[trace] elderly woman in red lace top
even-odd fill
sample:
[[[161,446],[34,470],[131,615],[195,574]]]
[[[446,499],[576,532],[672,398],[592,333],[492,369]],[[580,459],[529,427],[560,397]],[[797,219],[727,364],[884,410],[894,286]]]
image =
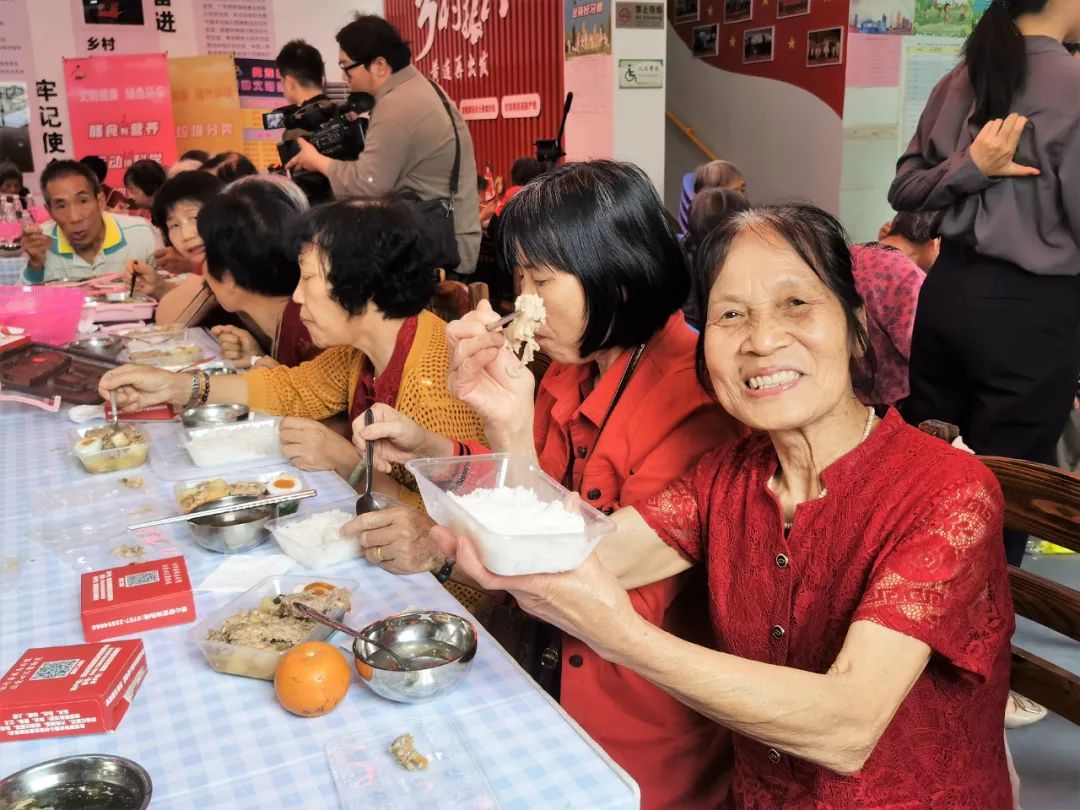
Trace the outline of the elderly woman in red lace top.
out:
[[[583,640],[608,660],[630,668],[736,733],[735,800],[740,807],[1011,807],[1003,737],[1013,615],[1001,542],[1004,502],[994,478],[978,460],[906,425],[892,409],[878,413],[857,401],[850,369],[870,350],[843,229],[833,217],[810,206],[789,206],[742,213],[713,233],[697,257],[712,270],[703,343],[703,378],[728,413],[758,431],[739,445],[704,457],[695,468],[656,497],[615,514],[619,528],[577,572],[505,579],[484,570],[468,538],[441,537],[464,569],[484,587],[512,591],[524,608]],[[633,609],[625,591],[696,566],[706,568],[717,651],[683,641],[646,622]],[[458,373],[487,373],[458,363]]]

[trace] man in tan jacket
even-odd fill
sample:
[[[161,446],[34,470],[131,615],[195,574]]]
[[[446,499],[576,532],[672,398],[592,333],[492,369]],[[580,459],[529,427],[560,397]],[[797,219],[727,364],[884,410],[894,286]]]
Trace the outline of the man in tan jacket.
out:
[[[432,83],[411,64],[411,50],[390,23],[376,15],[360,15],[338,32],[339,64],[351,92],[367,92],[377,99],[367,132],[365,149],[355,161],[332,160],[321,154],[303,138],[298,141],[301,151],[288,165],[322,173],[329,178],[336,197],[380,197],[393,192],[412,192],[424,201],[449,197],[455,153],[455,126],[460,143],[460,164],[454,215],[460,265],[452,270],[464,276],[475,271],[481,236],[474,150],[469,128],[451,101],[452,120]]]

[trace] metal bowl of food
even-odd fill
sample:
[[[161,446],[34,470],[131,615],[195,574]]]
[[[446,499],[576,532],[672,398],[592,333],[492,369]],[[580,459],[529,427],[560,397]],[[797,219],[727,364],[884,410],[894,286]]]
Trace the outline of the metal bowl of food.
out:
[[[39,808],[54,808],[58,810],[143,810],[149,805],[152,793],[152,782],[147,772],[134,761],[110,755],[91,754],[65,757],[48,761],[17,772],[0,781],[0,807],[27,810]]]
[[[266,524],[278,516],[278,505],[261,506],[205,517],[197,517],[199,511],[228,506],[238,505],[260,499],[261,496],[230,496],[203,504],[192,512],[193,517],[188,520],[190,532],[199,545],[209,550],[221,553],[236,553],[245,551],[260,545],[271,536]]]
[[[123,341],[113,335],[101,336],[76,340],[68,344],[68,349],[109,359],[117,357],[124,347]]]
[[[392,649],[397,656],[408,664],[409,670],[403,670],[388,653],[359,638],[353,640],[353,652],[357,671],[365,682],[376,694],[396,702],[411,703],[426,700],[450,690],[460,682],[471,665],[477,651],[477,633],[471,622],[459,616],[437,611],[411,611],[393,615],[370,624],[360,634]]]
[[[216,364],[214,365],[210,365],[202,366],[201,369],[211,376],[235,375],[240,372],[235,368],[220,364]]]
[[[250,414],[249,406],[239,404],[215,404],[189,408],[180,413],[183,426],[191,428],[212,427],[233,423],[247,419]]]

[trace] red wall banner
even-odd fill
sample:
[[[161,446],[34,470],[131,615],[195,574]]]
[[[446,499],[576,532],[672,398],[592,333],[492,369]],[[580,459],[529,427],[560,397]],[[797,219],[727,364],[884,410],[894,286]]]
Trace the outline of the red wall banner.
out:
[[[96,56],[63,60],[74,155],[78,158],[88,155],[100,155],[109,165],[108,184],[114,186],[122,185],[124,171],[137,159],[153,159],[168,165],[176,161],[177,153],[168,64],[164,54]]]
[[[731,72],[773,79],[797,86],[818,97],[842,117],[845,91],[845,68],[849,3],[844,0],[690,0],[668,0],[668,12],[677,32],[696,56],[711,65]]]
[[[561,3],[552,2],[511,2],[507,0],[386,0],[385,16],[411,45],[417,69],[438,83],[468,116],[468,124],[474,141],[478,170],[482,172],[487,161],[509,182],[510,166],[516,158],[535,155],[534,141],[556,137],[563,106],[563,53]],[[538,115],[534,98],[526,108],[521,97],[531,97],[538,96]]]

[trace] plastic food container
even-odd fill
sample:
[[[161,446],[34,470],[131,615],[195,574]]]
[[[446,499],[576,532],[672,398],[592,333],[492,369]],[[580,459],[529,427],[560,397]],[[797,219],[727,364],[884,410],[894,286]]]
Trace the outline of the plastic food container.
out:
[[[151,348],[135,348],[135,345],[128,345],[128,359],[130,363],[137,365],[151,366],[169,369],[176,369],[181,368],[197,361],[204,356],[205,350],[200,346],[193,343],[181,342],[173,345],[159,344],[152,344]]]
[[[279,660],[284,651],[255,649],[209,640],[208,633],[219,628],[226,619],[241,612],[258,608],[266,598],[271,599],[282,594],[300,592],[307,585],[316,582],[326,583],[347,590],[350,595],[352,611],[357,607],[355,592],[358,583],[354,580],[314,576],[281,575],[265,579],[251,589],[194,625],[188,633],[188,639],[198,646],[211,668],[220,673],[237,675],[272,681]],[[317,622],[304,641],[325,641],[335,631]],[[331,615],[340,621],[347,614]]]
[[[117,331],[117,335],[127,340],[137,341],[151,344],[162,343],[170,341],[183,340],[186,336],[186,329],[183,325],[173,324],[171,325],[150,325]]]
[[[614,522],[555,481],[534,465],[504,454],[438,459],[422,459],[408,462],[405,467],[415,477],[428,514],[434,521],[473,538],[483,564],[494,573],[506,576],[567,571],[577,568],[595,548],[603,536],[614,530]],[[585,521],[585,532],[566,534],[530,534],[526,525],[521,534],[501,534],[482,525],[447,493],[465,495],[476,490],[518,486],[529,488],[543,502],[560,502],[568,512],[579,514]]]
[[[226,466],[280,457],[280,442],[278,434],[279,419],[275,418],[261,418],[251,417],[248,421],[215,427],[186,429],[180,441],[195,465],[202,468]]]
[[[86,433],[98,426],[90,426],[76,429],[69,434],[73,456],[77,458],[87,472],[95,474],[113,472],[131,469],[141,466],[146,462],[149,448],[149,440],[141,443],[130,445],[126,447],[104,450],[88,455],[80,455],[75,452],[75,445],[84,438]]]
[[[363,552],[356,537],[340,538],[329,543],[323,543],[311,533],[298,538],[289,530],[298,523],[310,519],[316,514],[333,511],[339,511],[345,514],[344,523],[354,519],[355,498],[349,498],[331,504],[315,513],[311,512],[282,518],[267,525],[282,552],[309,569],[328,568],[361,557]],[[381,510],[402,505],[388,496],[375,492]]]
[[[173,491],[177,506],[182,510],[181,496],[188,490],[200,485],[214,481],[223,481],[229,486],[241,483],[257,483],[263,485],[268,495],[288,494],[306,489],[306,479],[298,472],[283,469],[273,470],[248,474],[241,473],[228,475],[187,480],[175,484]],[[302,502],[279,503],[279,515],[283,517],[295,513]],[[292,507],[287,513],[285,507]]]

